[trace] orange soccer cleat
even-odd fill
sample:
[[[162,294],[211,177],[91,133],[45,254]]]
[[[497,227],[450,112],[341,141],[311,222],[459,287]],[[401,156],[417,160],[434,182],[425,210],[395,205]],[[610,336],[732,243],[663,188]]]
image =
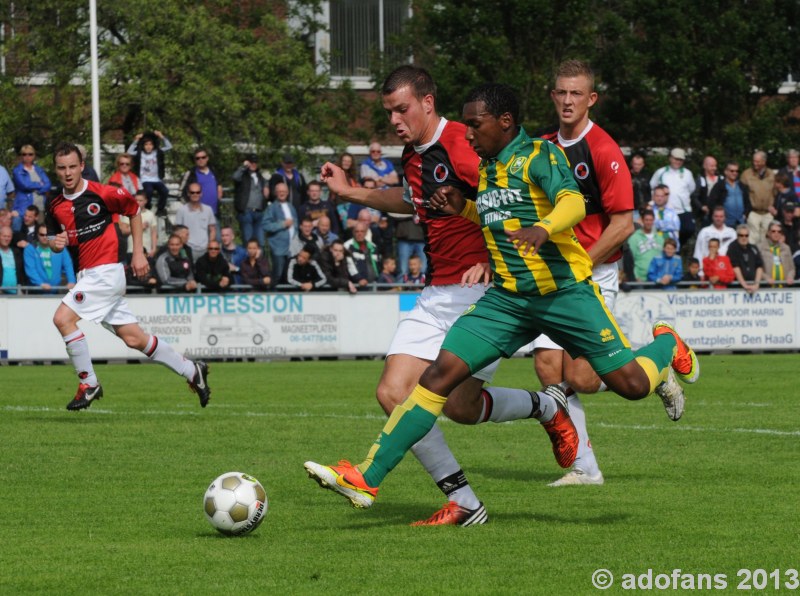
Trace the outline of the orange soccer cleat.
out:
[[[558,409],[554,417],[549,421],[540,423],[548,434],[551,441],[554,455],[558,464],[563,468],[569,468],[574,464],[577,454],[580,440],[576,429],[569,415],[566,398],[562,389],[557,385],[550,385],[542,390],[555,399]]]
[[[433,514],[430,518],[412,523],[411,526],[436,526],[449,525],[466,526],[485,523],[489,520],[484,506],[482,502],[477,509],[468,509],[461,506],[454,501],[450,501],[439,510]]]
[[[367,485],[361,472],[347,460],[340,460],[337,466],[327,466],[308,461],[304,465],[309,477],[315,480],[321,487],[332,490],[346,497],[355,508],[369,508],[375,501],[378,491],[378,487],[371,487]]]
[[[653,327],[653,337],[668,333],[672,335],[676,342],[676,350],[672,362],[672,367],[675,371],[679,379],[688,384],[694,383],[698,380],[700,373],[699,363],[695,353],[680,337],[672,326],[668,323],[664,321],[657,321]]]

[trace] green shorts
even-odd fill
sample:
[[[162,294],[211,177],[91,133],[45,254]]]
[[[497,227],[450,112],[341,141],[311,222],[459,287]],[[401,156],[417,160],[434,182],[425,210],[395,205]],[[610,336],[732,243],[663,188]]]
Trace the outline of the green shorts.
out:
[[[598,286],[590,279],[542,296],[519,295],[493,286],[454,323],[442,345],[442,349],[451,352],[466,362],[473,373],[500,357],[509,357],[543,332],[560,345],[574,358],[584,356],[597,373],[601,375],[619,368],[634,359],[630,345],[613,316],[606,307]]]

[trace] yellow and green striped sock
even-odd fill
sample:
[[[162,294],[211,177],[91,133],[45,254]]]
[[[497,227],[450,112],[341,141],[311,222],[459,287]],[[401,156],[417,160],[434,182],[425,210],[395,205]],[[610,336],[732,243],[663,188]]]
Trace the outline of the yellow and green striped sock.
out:
[[[668,372],[677,346],[675,339],[672,334],[665,333],[654,338],[654,341],[634,352],[635,358],[647,375],[650,381],[650,393],[653,393],[659,384],[667,379]]]
[[[362,473],[367,484],[372,487],[377,487],[391,470],[399,463],[410,448],[430,431],[443,408],[446,398],[438,395],[417,384],[411,395],[401,404],[395,408],[364,461],[357,466]]]

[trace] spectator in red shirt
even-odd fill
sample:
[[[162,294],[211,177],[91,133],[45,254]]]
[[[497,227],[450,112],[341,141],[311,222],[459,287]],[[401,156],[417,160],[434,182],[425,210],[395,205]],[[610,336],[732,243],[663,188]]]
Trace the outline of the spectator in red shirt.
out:
[[[726,255],[719,254],[720,242],[718,238],[711,238],[708,242],[709,255],[703,258],[703,266],[704,278],[711,283],[714,288],[721,289],[725,289],[735,278],[734,271],[729,259]]]

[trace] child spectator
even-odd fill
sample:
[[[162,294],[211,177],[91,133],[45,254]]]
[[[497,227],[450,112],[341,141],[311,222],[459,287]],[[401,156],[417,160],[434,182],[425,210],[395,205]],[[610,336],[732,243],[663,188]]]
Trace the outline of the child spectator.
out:
[[[677,246],[677,241],[672,238],[666,238],[664,242],[663,254],[654,258],[651,262],[648,273],[648,281],[655,283],[657,288],[662,289],[676,289],[675,284],[682,280],[682,269],[680,256],[676,256]]]
[[[703,281],[700,272],[700,263],[695,257],[689,257],[687,264],[687,271],[684,275],[683,282],[690,282],[687,289],[699,289],[701,286]]]
[[[153,192],[158,193],[157,216],[166,216],[166,202],[168,198],[169,192],[163,180],[165,176],[165,166],[164,153],[172,149],[171,143],[160,131],[156,130],[152,133],[138,133],[129,147],[127,153],[134,156],[136,172],[142,184],[148,200],[147,207],[151,209]]]
[[[408,273],[404,275],[402,279],[404,284],[413,285],[425,285],[426,278],[425,274],[422,270],[422,261],[418,256],[414,255],[409,258],[408,263]]]
[[[735,277],[732,265],[727,256],[720,254],[720,241],[716,238],[711,238],[708,242],[708,256],[704,257],[703,262],[703,276],[714,288],[721,289],[727,288],[729,284],[733,281]]]
[[[378,284],[396,284],[397,280],[396,276],[397,264],[396,259],[390,255],[385,255],[382,260],[382,270],[377,280]],[[379,288],[382,290],[400,290],[399,285],[391,288]]]

